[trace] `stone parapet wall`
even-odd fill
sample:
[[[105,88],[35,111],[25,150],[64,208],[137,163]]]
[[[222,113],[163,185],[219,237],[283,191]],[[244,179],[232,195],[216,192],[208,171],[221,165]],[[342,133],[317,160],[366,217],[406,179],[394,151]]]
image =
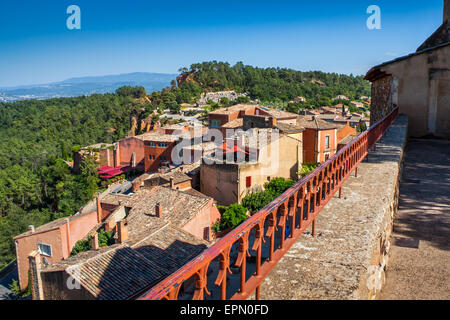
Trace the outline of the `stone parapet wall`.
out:
[[[378,144],[376,150],[369,153],[369,163],[365,160],[359,165],[357,178],[353,175],[343,184],[341,200],[336,195],[325,207],[317,218],[315,239],[308,230],[303,234],[261,284],[261,299],[344,299],[377,299],[384,282],[384,274],[388,261],[390,245],[389,239],[392,230],[393,220],[398,207],[399,179],[401,175],[403,152],[406,143],[408,122],[408,118],[401,115]]]

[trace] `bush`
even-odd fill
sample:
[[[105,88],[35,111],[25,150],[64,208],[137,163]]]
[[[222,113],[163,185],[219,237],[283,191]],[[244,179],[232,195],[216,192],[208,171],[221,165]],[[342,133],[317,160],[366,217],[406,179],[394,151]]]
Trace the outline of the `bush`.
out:
[[[112,231],[107,231],[103,229],[101,229],[98,233],[98,239],[99,247],[104,247],[114,245],[115,241],[114,235]],[[76,242],[75,246],[73,248],[70,256],[74,256],[82,252],[88,251],[92,249],[91,244],[91,238],[88,239],[80,240]]]
[[[180,112],[181,108],[179,104],[175,101],[174,101],[170,103],[168,107],[169,107],[170,113],[175,114],[181,113]]]
[[[242,104],[249,103],[250,102],[250,98],[247,96],[239,96],[236,100],[236,101],[238,104]]]
[[[75,153],[80,151],[81,150],[81,146],[79,145],[74,145],[71,149],[72,153]]]
[[[246,208],[251,212],[253,213],[257,212],[271,202],[277,198],[279,194],[278,194],[272,190],[268,189],[268,190],[257,192],[252,193],[246,196],[242,199],[242,205]]]
[[[78,240],[75,245],[72,249],[70,256],[74,256],[82,252],[88,251],[91,250],[91,242],[88,240]]]
[[[13,281],[9,286],[9,288],[14,296],[19,297],[23,296],[21,291],[17,280],[13,280]]]
[[[265,189],[264,191],[251,193],[242,199],[242,205],[246,208],[251,212],[254,213],[260,210],[268,204],[274,200],[284,192],[295,184],[294,180],[282,178],[274,178],[268,183],[264,185]]]
[[[218,205],[216,205],[217,208],[221,215],[222,214],[228,209],[228,206]]]
[[[280,195],[284,192],[290,188],[296,183],[294,180],[282,178],[275,178],[270,181],[270,182],[265,184],[265,186],[264,186],[266,190],[271,190]]]
[[[302,168],[300,172],[301,175],[304,176],[308,175],[310,173],[316,169],[320,164],[315,162],[309,162],[311,163],[306,163],[302,164]]]
[[[146,91],[144,87],[140,86],[133,87],[129,86],[123,86],[119,88],[118,88],[115,93],[120,96],[125,97],[130,96],[134,98],[141,98],[146,96]]]
[[[233,204],[228,207],[228,208],[224,213],[222,216],[220,226],[222,230],[230,228],[234,228],[238,226],[240,224],[247,219],[246,210],[242,205],[238,204]]]
[[[215,233],[219,233],[221,230],[222,232],[221,227],[220,221],[218,221],[214,223],[212,227],[213,232]]]
[[[114,245],[115,241],[114,235],[112,231],[107,231],[103,229],[102,229],[98,232],[98,236],[99,246],[102,247]]]
[[[12,283],[9,286],[9,288],[14,296],[18,298],[24,298],[29,296],[32,295],[31,289],[32,283],[31,275],[31,271],[29,269],[28,274],[28,284],[26,289],[23,293],[20,289],[20,287],[18,281],[14,279]]]
[[[365,122],[362,122],[356,129],[357,133],[361,133],[367,130],[367,127]]]

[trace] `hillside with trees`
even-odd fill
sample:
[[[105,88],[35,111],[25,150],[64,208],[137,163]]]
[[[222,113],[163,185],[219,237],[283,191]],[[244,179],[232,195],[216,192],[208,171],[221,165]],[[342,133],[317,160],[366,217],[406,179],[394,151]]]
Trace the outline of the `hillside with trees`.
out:
[[[73,175],[66,161],[71,159],[71,147],[84,146],[100,142],[110,143],[124,138],[130,129],[130,118],[134,116],[140,118],[148,116],[153,110],[153,106],[135,99],[135,96],[142,96],[142,88],[129,89],[125,87],[116,94],[94,95],[88,97],[62,98],[39,101],[35,100],[22,101],[11,103],[0,103],[0,268],[15,258],[13,237],[27,230],[29,225],[37,226],[55,219],[74,214],[92,198],[97,191],[98,181],[95,160],[89,159],[82,163],[81,174]]]
[[[338,95],[345,95],[351,100],[357,100],[362,96],[370,96],[370,84],[361,76],[345,75],[333,73],[326,73],[318,71],[304,72],[281,68],[261,68],[244,65],[241,61],[233,66],[228,63],[212,61],[192,65],[188,68],[179,69],[185,75],[178,78],[189,79],[182,82],[175,92],[178,102],[191,102],[188,98],[195,98],[200,86],[203,90],[212,91],[232,90],[248,93],[252,99],[258,99],[263,102],[290,101],[299,96],[305,97],[309,105],[320,106],[326,105],[330,106],[334,103],[330,100]]]

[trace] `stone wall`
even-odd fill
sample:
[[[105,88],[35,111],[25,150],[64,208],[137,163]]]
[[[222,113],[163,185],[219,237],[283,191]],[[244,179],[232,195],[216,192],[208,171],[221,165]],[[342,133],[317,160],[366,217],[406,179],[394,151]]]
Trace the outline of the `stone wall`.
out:
[[[450,43],[427,51],[374,68],[369,73],[369,77],[373,76],[371,115],[371,124],[379,120],[391,110],[394,106],[398,104],[400,114],[408,115],[409,121],[408,133],[412,137],[420,137],[431,135],[450,139],[450,128],[448,124],[450,120]],[[377,79],[377,75],[384,74],[388,76]]]
[[[391,94],[392,76],[386,76],[373,82],[372,86],[371,93],[372,98],[370,111],[371,111],[370,117],[371,125],[375,123],[381,119],[391,111],[393,106],[389,105],[389,101]]]

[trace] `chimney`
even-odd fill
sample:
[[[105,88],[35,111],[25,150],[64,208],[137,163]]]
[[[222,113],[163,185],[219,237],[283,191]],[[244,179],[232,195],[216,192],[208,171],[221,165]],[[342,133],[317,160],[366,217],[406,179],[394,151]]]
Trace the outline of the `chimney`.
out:
[[[126,221],[124,220],[120,220],[122,221],[117,222],[118,242],[121,243],[125,241],[128,240],[128,225]]]
[[[97,223],[100,223],[102,219],[102,211],[100,199],[99,194],[96,198],[97,210]]]
[[[170,187],[171,189],[175,189],[175,187],[174,178],[172,177],[170,177]]]
[[[444,0],[443,20],[443,23],[450,22],[450,0]]]
[[[142,181],[138,179],[137,178],[134,182],[133,180],[132,187],[132,192],[134,193],[138,191],[142,186],[143,185],[143,181]]]
[[[29,225],[28,229],[29,227],[29,232],[30,230],[32,234],[33,233],[35,232],[35,226],[33,225]]]
[[[44,297],[41,276],[41,258],[40,254],[37,250],[33,250],[28,257],[29,263],[31,282],[31,288],[32,296],[33,300],[44,300]]]
[[[203,235],[204,240],[209,241],[211,241],[211,231],[210,227],[205,227],[204,230],[204,237]]]
[[[273,117],[269,117],[269,125],[270,127],[274,127],[276,124],[277,123],[277,119]]]
[[[70,222],[69,218],[65,218],[66,234],[66,236],[67,252],[70,256],[71,249],[72,251],[71,242],[71,237]]]
[[[98,250],[99,248],[98,237],[98,233],[96,232],[95,234],[91,236],[91,249],[94,250]]]
[[[120,166],[120,162],[121,162],[120,156],[119,143],[116,143],[116,148],[114,150],[114,167],[116,167]]]
[[[162,216],[162,208],[159,202],[157,203],[156,204],[155,209],[155,213],[156,217],[161,218]]]

